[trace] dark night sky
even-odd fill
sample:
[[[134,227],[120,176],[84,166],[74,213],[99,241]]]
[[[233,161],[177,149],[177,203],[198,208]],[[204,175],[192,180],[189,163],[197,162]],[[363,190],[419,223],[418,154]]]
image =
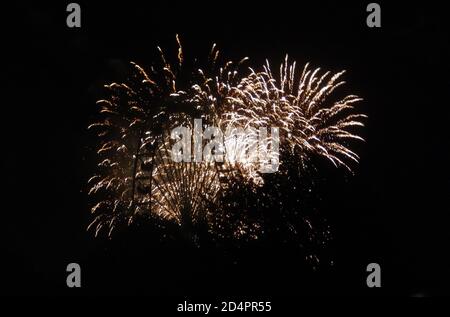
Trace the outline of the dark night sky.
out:
[[[292,294],[448,294],[449,271],[447,214],[449,145],[445,137],[448,120],[448,103],[450,39],[443,8],[438,5],[393,4],[382,2],[382,29],[369,29],[365,24],[367,2],[348,4],[276,2],[272,4],[219,2],[214,4],[157,4],[153,1],[117,4],[82,2],[82,29],[67,29],[65,4],[21,4],[8,10],[3,38],[3,83],[1,166],[3,173],[1,239],[2,294],[79,294]],[[150,66],[158,45],[169,50],[175,48],[175,33],[180,33],[186,54],[197,56],[207,53],[212,43],[216,43],[228,59],[250,56],[252,66],[258,67],[267,57],[276,65],[287,53],[301,64],[310,61],[312,65],[335,71],[346,68],[347,88],[366,99],[360,107],[369,117],[364,134],[368,142],[357,147],[362,161],[352,178],[333,173],[322,193],[321,211],[333,226],[335,267],[313,272],[306,270],[294,250],[282,245],[260,245],[250,250],[201,250],[191,253],[178,245],[160,241],[156,235],[142,228],[133,232],[123,232],[114,240],[95,239],[84,230],[89,221],[88,201],[83,191],[91,164],[89,148],[94,143],[86,128],[94,115],[98,88],[103,82],[113,80],[129,60]],[[66,265],[71,262],[79,262],[83,269],[83,287],[77,291],[65,287]],[[365,287],[366,264],[377,261],[382,267],[382,290],[370,290]]]

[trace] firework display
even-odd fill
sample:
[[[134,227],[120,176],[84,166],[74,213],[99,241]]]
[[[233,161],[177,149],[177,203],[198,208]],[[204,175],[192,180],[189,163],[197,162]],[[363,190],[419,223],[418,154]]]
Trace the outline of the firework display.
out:
[[[2,217],[3,295],[107,295],[146,296],[146,309],[152,313],[182,311],[205,313],[228,311],[303,311],[302,296],[429,296],[449,294],[449,277],[447,213],[442,210],[447,198],[449,149],[445,129],[450,44],[446,12],[435,5],[398,4],[313,1],[262,3],[224,1],[211,5],[198,1],[165,1],[107,2],[90,1],[59,3],[16,1],[6,6],[5,43],[2,157],[3,198]]]
[[[226,203],[235,192],[258,194],[267,177],[260,167],[274,161],[281,167],[274,172],[286,177],[311,167],[311,157],[324,157],[337,167],[342,166],[351,171],[351,161],[358,162],[358,155],[349,148],[349,140],[363,140],[355,131],[355,127],[363,126],[364,115],[355,113],[353,105],[362,99],[350,94],[342,98],[333,98],[333,92],[345,83],[340,79],[344,72],[321,74],[320,69],[311,70],[307,64],[298,75],[295,62],[290,62],[287,57],[280,67],[278,76],[273,73],[268,60],[260,72],[244,66],[248,58],[243,59],[238,63],[228,62],[220,64],[219,52],[214,44],[205,69],[196,66],[193,70],[185,66],[185,55],[177,36],[178,49],[176,62],[171,64],[160,48],[161,62],[147,70],[132,62],[133,71],[128,81],[106,85],[110,97],[98,101],[100,120],[88,127],[98,136],[99,144],[97,151],[99,162],[96,172],[89,180],[89,194],[95,203],[92,208],[93,220],[89,226],[97,235],[103,228],[110,236],[116,227],[126,223],[130,224],[138,217],[149,217],[178,224],[183,230],[201,225],[207,227],[210,232],[220,234],[218,228],[230,224],[231,209],[240,209],[232,234],[236,236],[245,234],[256,237],[263,230],[259,221],[246,221],[246,212],[259,204],[258,199],[238,207],[236,202]],[[173,160],[171,131],[180,125],[195,131],[194,119],[201,119],[204,125],[218,127],[220,131],[239,129],[254,132],[275,127],[280,130],[274,145],[274,131],[264,135],[255,152],[250,151],[249,135],[224,137],[224,149],[227,153],[221,162],[207,160],[201,161],[177,162]],[[265,152],[264,158],[250,153],[260,153]],[[295,161],[296,169],[287,168]],[[235,159],[243,154],[245,159]]]

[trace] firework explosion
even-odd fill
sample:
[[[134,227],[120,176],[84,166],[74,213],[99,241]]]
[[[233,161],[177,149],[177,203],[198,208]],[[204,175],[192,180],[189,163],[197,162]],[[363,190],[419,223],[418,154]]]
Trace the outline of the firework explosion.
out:
[[[160,48],[161,63],[147,71],[132,61],[133,73],[126,83],[114,83],[105,86],[109,91],[109,97],[99,101],[101,120],[89,126],[96,134],[100,142],[97,152],[99,162],[96,174],[89,179],[89,193],[96,202],[92,208],[93,220],[87,229],[94,229],[96,236],[103,228],[110,235],[117,226],[124,223],[131,224],[137,217],[152,217],[161,222],[176,223],[186,232],[193,232],[194,227],[203,226],[216,235],[223,235],[223,228],[229,226],[228,232],[235,238],[245,236],[255,239],[263,231],[261,222],[246,218],[258,203],[259,189],[264,186],[266,176],[260,170],[261,160],[252,156],[240,161],[232,159],[241,152],[247,152],[248,142],[236,138],[224,140],[228,151],[234,152],[222,162],[176,162],[172,160],[170,131],[178,125],[192,128],[194,119],[201,118],[205,125],[218,127],[223,131],[230,128],[255,129],[277,126],[280,130],[280,148],[275,151],[270,144],[273,139],[267,136],[263,146],[268,158],[277,160],[281,166],[278,174],[298,173],[311,167],[311,157],[323,156],[337,167],[342,166],[351,171],[350,161],[358,162],[358,157],[347,145],[350,139],[363,139],[352,131],[353,127],[362,125],[363,115],[354,113],[354,104],[362,99],[352,94],[333,102],[328,101],[334,90],[345,83],[339,79],[344,72],[320,75],[320,69],[310,70],[307,64],[298,77],[295,63],[289,63],[288,57],[280,67],[279,78],[274,77],[268,61],[259,72],[249,69],[242,76],[242,65],[246,58],[237,63],[227,62],[219,66],[219,52],[214,45],[210,53],[206,69],[189,70],[185,65],[183,49],[177,36],[178,47],[177,62],[170,64]],[[242,198],[243,204],[237,203],[237,196]],[[296,165],[294,170],[285,167]]]

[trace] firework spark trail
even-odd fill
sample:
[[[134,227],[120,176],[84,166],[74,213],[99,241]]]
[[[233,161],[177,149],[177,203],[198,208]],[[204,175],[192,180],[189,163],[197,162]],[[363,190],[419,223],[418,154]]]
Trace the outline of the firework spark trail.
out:
[[[328,72],[319,77],[320,68],[310,71],[307,64],[298,80],[295,69],[296,63],[289,64],[287,56],[284,62],[280,67],[280,80],[274,78],[268,60],[264,67],[264,71],[257,73],[253,71],[249,76],[243,79],[241,85],[235,88],[232,100],[234,113],[228,114],[232,119],[233,123],[244,122],[255,127],[278,126],[283,133],[283,137],[280,143],[282,150],[281,157],[293,154],[299,158],[304,168],[308,168],[307,163],[313,154],[324,156],[336,166],[343,166],[351,171],[351,167],[345,162],[349,159],[358,163],[359,156],[346,146],[346,141],[351,139],[364,140],[359,136],[348,130],[354,127],[363,126],[362,120],[367,116],[360,114],[355,114],[353,105],[363,99],[353,95],[349,95],[329,105],[327,103],[327,98],[339,87],[346,83],[339,80],[345,71],[330,76]]]
[[[191,126],[193,119],[199,116],[209,125],[220,125],[220,108],[225,101],[238,73],[236,69],[245,59],[235,66],[231,61],[227,63],[213,74],[208,76],[206,71],[198,69],[198,74],[184,90],[178,88],[177,75],[183,66],[183,50],[179,44],[176,66],[170,65],[160,47],[162,65],[150,75],[140,66],[132,62],[134,69],[133,77],[126,83],[114,83],[105,86],[110,92],[110,98],[97,101],[104,120],[90,125],[89,129],[95,130],[100,143],[97,153],[100,158],[98,173],[89,179],[90,188],[89,195],[95,195],[99,202],[91,208],[95,218],[87,229],[94,228],[96,236],[102,228],[106,228],[110,235],[116,225],[125,222],[131,223],[137,215],[156,216],[162,219],[172,220],[181,225],[187,222],[204,221],[207,206],[214,205],[218,191],[235,171],[229,167],[227,162],[215,164],[205,162],[195,163],[176,163],[171,160],[168,132],[180,125]],[[218,52],[213,45],[210,57],[211,64],[217,64]]]
[[[114,228],[124,222],[130,224],[138,216],[154,217],[174,222],[182,226],[205,222],[211,228],[218,219],[211,214],[218,211],[226,214],[226,206],[219,205],[220,197],[236,188],[260,186],[264,183],[264,176],[259,171],[262,161],[257,157],[249,157],[245,160],[234,160],[236,156],[246,153],[251,145],[246,138],[240,137],[225,139],[225,149],[230,152],[223,163],[199,162],[172,162],[169,135],[172,129],[180,125],[192,127],[193,118],[201,118],[206,125],[219,127],[223,132],[227,129],[252,129],[256,131],[260,128],[279,127],[282,133],[280,153],[269,150],[267,158],[279,160],[281,164],[294,158],[300,159],[301,168],[308,168],[308,162],[313,155],[323,155],[336,166],[343,166],[351,170],[347,160],[358,161],[358,156],[347,147],[347,140],[353,139],[362,140],[359,136],[350,132],[352,127],[361,126],[364,115],[353,113],[353,105],[362,99],[351,94],[332,104],[328,104],[328,99],[335,89],[345,84],[339,80],[343,73],[319,75],[320,69],[310,71],[307,64],[298,78],[295,63],[289,64],[288,57],[280,67],[279,79],[275,78],[268,62],[259,73],[251,70],[244,77],[239,71],[247,57],[238,63],[228,62],[219,67],[219,53],[214,44],[209,57],[210,68],[188,74],[190,81],[186,83],[178,79],[184,71],[184,53],[178,37],[177,62],[172,65],[158,46],[162,64],[158,67],[152,67],[150,74],[134,62],[132,78],[126,83],[114,83],[105,86],[110,92],[110,97],[97,102],[104,119],[88,127],[96,132],[100,143],[97,153],[100,159],[97,172],[88,182],[91,187],[89,192],[98,202],[91,208],[94,218],[88,228],[93,228],[96,235],[105,228],[110,236]],[[271,149],[272,138],[268,136],[259,151]],[[241,222],[235,232],[242,233],[248,225]]]

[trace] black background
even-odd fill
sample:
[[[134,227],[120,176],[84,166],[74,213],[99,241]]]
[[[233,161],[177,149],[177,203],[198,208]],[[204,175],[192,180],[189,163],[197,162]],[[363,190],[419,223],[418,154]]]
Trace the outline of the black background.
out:
[[[307,294],[404,295],[447,295],[449,278],[447,212],[449,146],[447,141],[449,69],[449,36],[443,4],[415,5],[411,3],[395,4],[382,2],[382,28],[373,30],[366,26],[366,2],[349,4],[314,2],[230,2],[156,3],[152,1],[128,1],[114,4],[82,2],[82,28],[69,29],[66,25],[66,3],[52,5],[39,2],[18,5],[4,10],[2,73],[4,78],[1,112],[2,191],[1,220],[1,294],[68,294],[291,295]],[[175,49],[175,33],[180,34],[186,54],[193,56],[205,55],[215,42],[229,60],[249,56],[251,66],[258,67],[268,57],[274,66],[282,61],[286,53],[301,64],[307,63],[333,71],[347,69],[347,88],[366,99],[359,108],[369,116],[364,134],[368,142],[358,146],[361,162],[354,175],[332,174],[322,193],[321,211],[332,225],[334,238],[330,251],[334,260],[334,266],[312,271],[294,250],[282,245],[260,244],[251,249],[225,250],[212,249],[188,250],[179,245],[162,240],[145,227],[120,233],[113,240],[97,239],[85,231],[90,218],[85,183],[93,163],[89,157],[93,139],[86,129],[94,115],[98,88],[106,81],[115,80],[120,69],[130,60],[150,66],[158,45],[169,51]],[[382,289],[368,289],[366,285],[366,265],[373,261],[382,266]],[[82,289],[66,288],[66,264],[76,262],[82,266]]]

